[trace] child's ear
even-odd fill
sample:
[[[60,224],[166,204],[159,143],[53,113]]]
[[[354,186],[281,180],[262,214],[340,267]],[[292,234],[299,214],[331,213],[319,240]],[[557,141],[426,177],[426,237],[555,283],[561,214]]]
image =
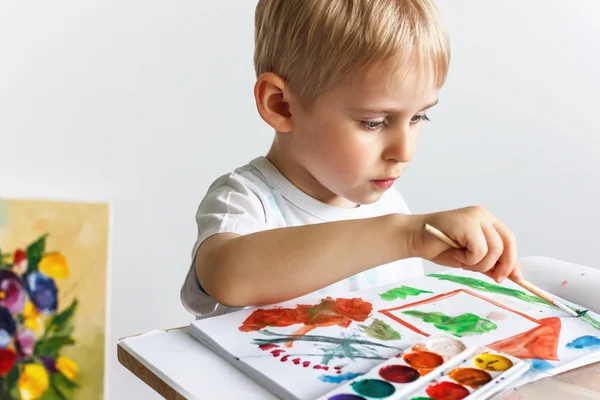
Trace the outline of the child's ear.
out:
[[[293,126],[292,117],[290,109],[289,98],[290,94],[288,85],[282,78],[273,73],[264,73],[258,78],[254,88],[254,94],[257,108],[259,113],[263,120],[278,132],[288,132],[292,130]]]

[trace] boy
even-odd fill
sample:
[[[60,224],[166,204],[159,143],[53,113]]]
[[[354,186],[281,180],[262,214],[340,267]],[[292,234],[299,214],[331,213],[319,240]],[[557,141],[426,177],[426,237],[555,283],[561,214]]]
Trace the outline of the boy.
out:
[[[232,308],[277,303],[315,292],[331,293],[352,291],[423,275],[420,259],[488,274],[500,283],[507,277],[519,278],[515,238],[508,228],[483,208],[475,207],[423,215],[411,215],[404,201],[393,185],[414,155],[418,134],[446,79],[450,54],[447,35],[432,0],[259,0],[255,16],[255,64],[257,79],[254,92],[258,113],[276,132],[270,152],[215,180],[197,210],[198,237],[193,249],[193,261],[180,294],[185,308],[200,318],[226,313]],[[467,248],[463,251],[453,249],[422,230],[426,222],[436,227]]]

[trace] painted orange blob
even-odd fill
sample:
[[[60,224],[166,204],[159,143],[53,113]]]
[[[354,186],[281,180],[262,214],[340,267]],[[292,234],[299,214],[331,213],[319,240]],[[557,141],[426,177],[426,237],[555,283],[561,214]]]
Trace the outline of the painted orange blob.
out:
[[[557,355],[557,349],[561,328],[561,319],[556,317],[545,318],[540,320],[540,325],[530,330],[506,339],[487,345],[488,348],[522,359],[532,359],[537,358],[545,360],[558,360]]]
[[[474,368],[457,368],[450,372],[449,377],[458,383],[475,389],[480,387],[486,384],[492,380],[492,378],[490,374],[482,370]]]
[[[423,351],[414,351],[414,352],[406,354],[403,358],[406,363],[417,370],[418,370],[421,376],[425,375],[430,372],[437,367],[443,364],[444,361],[442,357],[437,354],[431,352]]]
[[[341,327],[346,328],[354,321],[363,322],[370,316],[373,308],[372,304],[359,298],[341,298],[333,299],[328,297],[321,300],[319,304],[315,305],[298,305],[294,308],[284,308],[262,309],[255,310],[242,324],[238,329],[243,332],[257,331],[269,327],[284,327],[299,324],[304,325],[292,333],[294,335],[304,335],[317,327],[332,326],[336,325]],[[288,342],[285,347],[291,347],[291,342]]]

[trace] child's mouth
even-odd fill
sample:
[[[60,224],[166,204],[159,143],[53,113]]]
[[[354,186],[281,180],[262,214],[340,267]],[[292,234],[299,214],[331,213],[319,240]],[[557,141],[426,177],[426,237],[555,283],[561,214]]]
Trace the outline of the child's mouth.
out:
[[[387,179],[383,180],[372,180],[371,182],[378,187],[382,189],[386,190],[392,187],[396,179]]]

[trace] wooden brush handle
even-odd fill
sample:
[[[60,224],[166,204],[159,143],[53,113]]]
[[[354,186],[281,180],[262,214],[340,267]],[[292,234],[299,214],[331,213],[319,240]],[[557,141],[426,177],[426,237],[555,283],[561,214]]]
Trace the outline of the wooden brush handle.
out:
[[[522,279],[523,280],[516,281],[518,280],[513,280],[515,283],[536,295],[537,296],[552,304],[554,301],[553,297],[552,297],[545,292],[534,285],[527,281]]]

